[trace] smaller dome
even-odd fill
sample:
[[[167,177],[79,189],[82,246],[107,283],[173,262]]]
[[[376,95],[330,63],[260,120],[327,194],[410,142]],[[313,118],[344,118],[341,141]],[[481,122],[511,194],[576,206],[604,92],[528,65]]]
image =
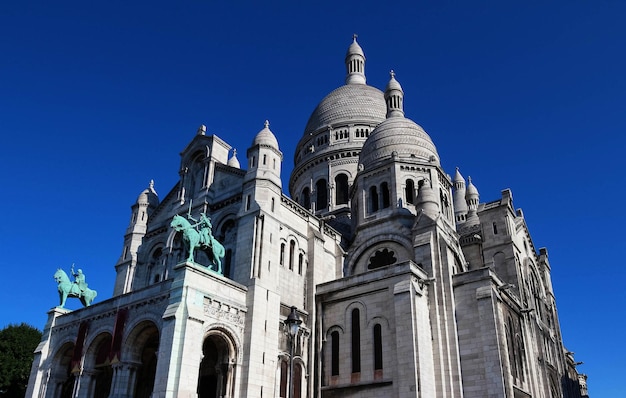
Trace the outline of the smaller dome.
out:
[[[154,189],[154,182],[155,181],[151,180],[148,188],[141,192],[137,199],[137,203],[156,207],[159,203],[158,195]]]
[[[465,181],[463,177],[460,172],[459,167],[456,167],[456,170],[453,182],[457,183],[461,183],[465,184]]]
[[[479,193],[476,187],[472,182],[472,181],[471,177],[468,177],[468,184],[466,190],[466,198],[469,198],[473,196],[478,197],[479,195]]]
[[[359,55],[363,57],[364,57],[364,53],[357,41],[357,36],[355,33],[353,36],[353,41],[351,45],[349,47],[346,54],[346,58],[347,58],[353,55]]]
[[[392,69],[390,72],[390,79],[386,87],[385,91],[398,90],[402,92],[403,92],[402,88],[400,84],[395,78],[395,73]]]
[[[228,160],[227,165],[232,167],[239,168],[240,168],[240,163],[237,158],[236,156],[237,154],[237,150],[235,149],[234,148],[232,157]]]
[[[423,129],[423,128],[411,120],[403,117],[391,117],[379,124],[370,135],[363,146],[359,161],[365,168],[380,161],[390,158],[395,151],[399,159],[407,159],[414,158],[421,161],[432,162],[439,165],[439,157],[436,149],[430,137]]]
[[[276,138],[269,128],[269,121],[266,120],[264,127],[255,137],[252,143],[252,146],[258,146],[256,145],[266,146],[270,146],[278,149],[278,142]]]

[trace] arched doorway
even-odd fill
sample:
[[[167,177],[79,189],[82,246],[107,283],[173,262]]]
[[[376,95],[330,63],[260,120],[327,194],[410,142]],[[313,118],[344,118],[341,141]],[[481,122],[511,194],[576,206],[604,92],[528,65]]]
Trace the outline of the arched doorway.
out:
[[[109,355],[111,350],[112,336],[108,333],[100,333],[93,341],[90,345],[85,354],[85,368],[84,373],[91,376],[91,382],[88,383],[88,391],[89,397],[100,398],[108,398],[111,391],[111,387],[113,376],[113,371],[110,362]],[[82,388],[87,387],[85,384]]]
[[[231,365],[231,360],[234,356],[234,350],[231,342],[223,332],[217,331],[212,331],[205,339],[203,345],[203,358],[200,365],[197,391],[198,393],[198,398],[216,398],[226,396],[232,396],[233,378]]]
[[[54,386],[54,395],[52,396],[63,398],[68,398],[72,397],[75,383],[75,377],[71,372],[72,369],[71,362],[74,350],[74,343],[66,343],[60,349],[54,359],[54,365],[51,371],[51,380],[54,382],[49,384]]]
[[[155,324],[149,321],[144,321],[137,325],[130,334],[128,341],[131,348],[131,361],[138,364],[136,373],[136,377],[133,396],[136,398],[147,398],[151,396],[154,387],[157,363],[157,357],[159,345],[159,332]]]

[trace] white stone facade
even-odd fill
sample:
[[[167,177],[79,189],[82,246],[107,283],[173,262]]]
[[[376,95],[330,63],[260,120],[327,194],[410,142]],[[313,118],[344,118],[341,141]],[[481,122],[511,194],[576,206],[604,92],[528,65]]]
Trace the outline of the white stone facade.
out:
[[[384,93],[365,84],[365,54],[355,39],[346,53],[346,84],[329,94],[313,112],[294,156],[295,167],[289,181],[290,197],[282,193],[282,153],[268,123],[251,141],[244,170],[227,142],[206,132],[204,125],[182,152],[178,183],[160,201],[152,182],[131,207],[131,217],[117,265],[113,297],[78,311],[52,309],[32,367],[27,397],[286,397],[291,383],[296,397],[581,397],[581,390],[572,355],[563,347],[546,249],[535,249],[521,211],[515,210],[508,189],[496,201],[480,203],[477,188],[457,171],[453,180],[443,171],[434,142],[420,126],[405,117],[402,105],[404,93],[393,72]],[[175,214],[198,220],[201,213],[210,215],[213,234],[226,250],[220,273],[203,252],[197,251],[195,262],[187,262],[182,236],[169,225]],[[293,341],[293,359],[285,323],[293,306],[303,323]],[[288,369],[293,360],[293,379]]]

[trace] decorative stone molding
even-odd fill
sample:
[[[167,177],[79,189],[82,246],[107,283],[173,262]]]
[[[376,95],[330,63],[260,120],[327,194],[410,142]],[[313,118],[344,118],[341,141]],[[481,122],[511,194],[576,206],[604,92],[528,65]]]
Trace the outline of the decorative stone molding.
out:
[[[235,326],[241,330],[244,328],[245,320],[245,310],[210,297],[205,296],[203,306],[205,315],[222,322]]]

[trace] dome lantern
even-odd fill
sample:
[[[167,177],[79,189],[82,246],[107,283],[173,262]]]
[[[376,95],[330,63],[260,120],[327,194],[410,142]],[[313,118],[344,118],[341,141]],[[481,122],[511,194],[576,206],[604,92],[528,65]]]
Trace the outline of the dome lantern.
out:
[[[390,72],[390,80],[387,85],[384,95],[387,108],[386,118],[395,117],[404,117],[403,104],[403,96],[404,94],[401,86],[395,78],[395,73],[392,69]]]
[[[353,42],[348,49],[345,60],[347,72],[346,80],[346,84],[366,84],[366,79],[364,71],[365,58],[363,50],[357,42],[357,35],[353,34]]]

